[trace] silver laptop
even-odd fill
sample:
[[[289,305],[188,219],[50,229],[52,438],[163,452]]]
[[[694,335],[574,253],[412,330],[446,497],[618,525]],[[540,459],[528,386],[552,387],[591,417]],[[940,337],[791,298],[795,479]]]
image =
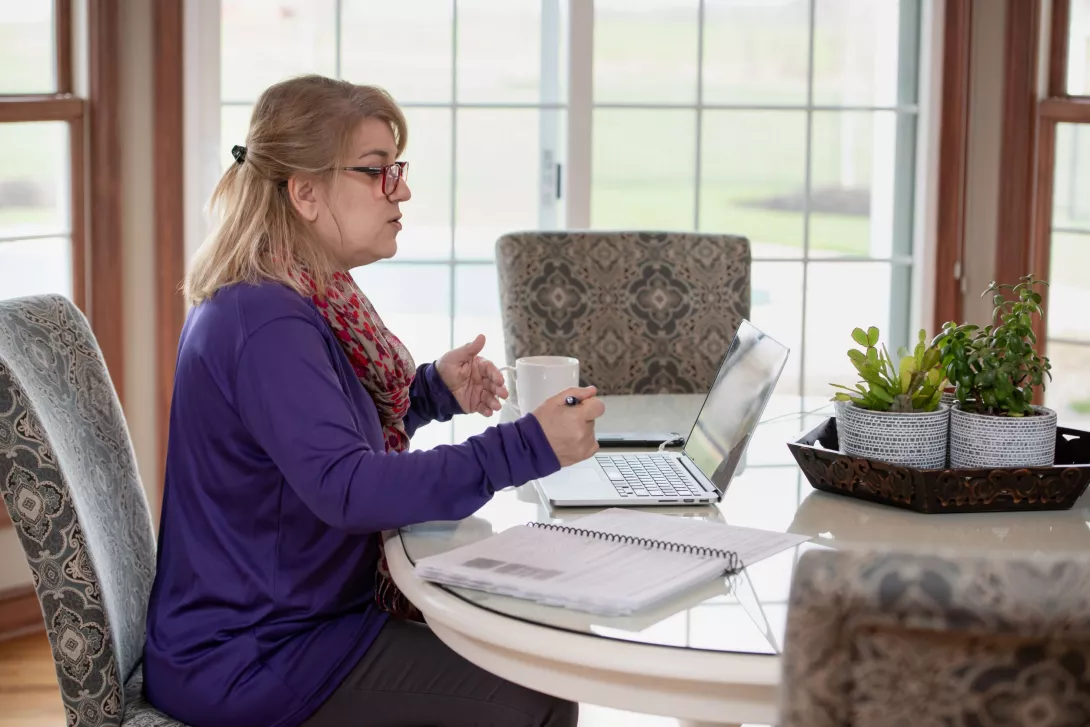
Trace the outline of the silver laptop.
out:
[[[598,453],[595,457],[538,480],[537,485],[543,497],[553,506],[564,507],[712,504],[721,499],[734,474],[787,361],[789,350],[744,320],[722,361],[715,380],[681,452],[631,453]]]

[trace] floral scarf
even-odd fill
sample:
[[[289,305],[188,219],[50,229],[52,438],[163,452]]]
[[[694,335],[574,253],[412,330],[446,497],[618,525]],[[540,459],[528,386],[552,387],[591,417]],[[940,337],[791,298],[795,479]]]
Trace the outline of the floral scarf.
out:
[[[319,294],[315,281],[303,271],[295,278],[312,291],[312,298],[346,354],[357,377],[376,405],[383,430],[386,452],[399,452],[408,449],[409,439],[403,420],[410,406],[409,390],[415,375],[415,364],[409,352],[398,338],[386,328],[373,306],[348,273],[336,272],[324,295]],[[379,558],[375,581],[375,596],[377,604],[384,610],[402,618],[423,620],[421,614],[400,591],[390,576],[381,534],[377,534]]]

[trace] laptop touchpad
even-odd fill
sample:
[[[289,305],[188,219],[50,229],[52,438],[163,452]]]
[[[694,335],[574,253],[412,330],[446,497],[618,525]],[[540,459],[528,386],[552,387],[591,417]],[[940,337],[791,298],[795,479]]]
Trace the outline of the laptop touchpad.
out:
[[[592,460],[587,460],[564,468],[559,471],[540,480],[542,484],[546,484],[551,488],[562,486],[566,489],[571,488],[576,489],[600,486],[607,482],[600,467]]]

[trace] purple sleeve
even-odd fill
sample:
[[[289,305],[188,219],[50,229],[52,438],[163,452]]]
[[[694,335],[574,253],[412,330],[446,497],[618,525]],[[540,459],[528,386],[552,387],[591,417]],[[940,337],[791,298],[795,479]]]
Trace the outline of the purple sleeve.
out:
[[[463,413],[455,398],[441,378],[434,364],[424,364],[417,368],[416,375],[410,387],[410,408],[404,422],[407,431],[411,437],[417,429],[432,421],[446,422],[452,419],[455,414]]]
[[[303,318],[279,318],[264,325],[248,338],[240,355],[236,377],[236,405],[244,425],[282,473],[287,483],[317,516],[335,528],[356,532],[374,532],[421,522],[462,519],[482,507],[498,489],[527,482],[559,470],[559,463],[534,416],[495,426],[461,444],[428,450],[389,454],[373,450],[355,425],[351,401],[342,389],[319,330]]]

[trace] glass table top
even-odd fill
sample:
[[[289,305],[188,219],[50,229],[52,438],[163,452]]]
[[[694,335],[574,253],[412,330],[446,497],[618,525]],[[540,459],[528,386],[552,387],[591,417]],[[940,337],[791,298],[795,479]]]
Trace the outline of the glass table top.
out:
[[[1037,552],[1090,551],[1090,494],[1084,495],[1072,510],[1034,513],[958,514],[926,515],[876,505],[814,490],[796,465],[786,443],[832,416],[832,407],[794,397],[773,397],[744,456],[743,465],[717,506],[641,507],[651,512],[807,535],[812,540],[747,567],[741,574],[708,583],[654,609],[621,618],[604,617],[461,588],[442,588],[484,609],[537,624],[607,638],[676,647],[773,656],[781,651],[786,619],[787,601],[795,565],[801,553],[813,548],[890,547]],[[401,528],[400,535],[410,561],[483,539],[508,528],[530,522],[569,523],[596,510],[579,508],[554,508],[542,500],[534,483],[501,491],[475,515],[458,522],[433,522]],[[688,433],[704,399],[703,395],[603,397],[608,411],[598,424],[599,430],[660,431],[664,429]]]

